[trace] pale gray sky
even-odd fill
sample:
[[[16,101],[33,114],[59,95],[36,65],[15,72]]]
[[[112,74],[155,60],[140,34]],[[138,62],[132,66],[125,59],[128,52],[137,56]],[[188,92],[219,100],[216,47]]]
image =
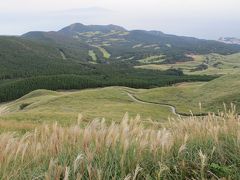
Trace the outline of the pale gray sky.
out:
[[[79,22],[86,24],[113,24],[120,25],[129,29],[161,30],[166,33],[199,37],[199,38],[216,39],[221,36],[227,36],[240,37],[240,0],[0,0],[0,34],[6,35],[21,34],[33,30],[57,30],[72,23]]]

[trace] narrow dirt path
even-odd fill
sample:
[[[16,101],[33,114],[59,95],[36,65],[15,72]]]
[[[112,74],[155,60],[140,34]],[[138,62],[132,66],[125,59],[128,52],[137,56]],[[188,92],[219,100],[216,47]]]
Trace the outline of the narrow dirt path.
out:
[[[133,100],[138,103],[146,104],[150,104],[162,106],[170,108],[172,113],[175,115],[180,116],[187,116],[185,117],[194,116],[205,116],[209,115],[207,113],[195,114],[180,113],[178,112],[177,111],[176,107],[172,105],[163,103],[151,102],[142,100],[138,98],[129,92],[125,90],[125,91],[129,97]]]
[[[170,108],[172,113],[175,115],[176,115],[180,116],[181,115],[176,112],[176,108],[173,106],[165,104],[156,103],[148,102],[141,100],[137,98],[132,94],[131,95],[128,91],[127,94],[132,100],[133,100],[138,103],[147,104],[151,104],[158,105]]]

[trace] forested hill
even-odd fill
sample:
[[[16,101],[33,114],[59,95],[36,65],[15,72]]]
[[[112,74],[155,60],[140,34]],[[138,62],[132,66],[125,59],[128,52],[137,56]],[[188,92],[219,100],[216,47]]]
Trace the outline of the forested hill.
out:
[[[189,81],[207,81],[212,79],[215,77],[203,76],[189,76],[185,75],[179,70],[156,71],[148,70],[135,69],[130,65],[122,63],[104,64],[92,64],[80,59],[69,58],[67,54],[60,48],[55,46],[50,43],[44,43],[27,39],[20,37],[0,37],[0,103],[18,98],[36,89],[48,89],[52,90],[63,89],[78,89],[93,88],[111,86],[125,86],[139,88],[147,88],[163,86],[167,86],[175,83]]]
[[[81,61],[76,62],[72,59],[65,59],[62,57],[61,50],[56,47],[49,44],[42,43],[34,41],[28,40],[18,37],[0,37],[0,80],[20,78],[36,76],[43,75],[49,75],[60,74],[73,73],[73,74],[77,73],[79,74],[84,71],[88,71],[90,72],[93,67],[90,67],[90,65]]]
[[[187,54],[204,54],[213,52],[223,54],[228,54],[240,52],[240,46],[226,44],[214,41],[202,40],[194,38],[168,35],[158,31],[147,31],[139,30],[129,31],[121,27],[113,25],[102,26],[94,25],[88,26],[81,24],[74,24],[56,32],[30,32],[19,37],[15,36],[0,36],[0,102],[15,99],[35,89],[49,89],[53,90],[60,89],[79,89],[112,86],[125,86],[137,88],[149,88],[163,86],[167,86],[175,83],[189,81],[208,81],[214,78],[213,76],[194,76],[184,75],[181,70],[173,69],[162,71],[144,70],[132,68],[137,64],[140,64],[143,58],[153,57],[156,63],[173,63],[190,60],[192,58]]]
[[[210,53],[229,54],[240,52],[240,45],[227,44],[216,41],[205,40],[189,37],[171,35],[158,31],[151,31],[137,30],[129,31],[122,27],[114,25],[85,25],[78,23],[76,23],[55,32],[30,32],[23,35],[22,37],[28,39],[48,43],[61,49],[65,53],[67,58],[71,58],[84,61],[99,63],[123,62],[126,63],[138,63],[138,60],[151,56],[163,56],[161,63],[173,63],[181,61],[186,61],[192,59],[186,54],[206,54]]]

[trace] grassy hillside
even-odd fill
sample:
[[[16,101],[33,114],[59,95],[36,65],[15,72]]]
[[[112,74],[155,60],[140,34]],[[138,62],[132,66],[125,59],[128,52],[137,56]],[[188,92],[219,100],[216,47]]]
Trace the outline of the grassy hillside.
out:
[[[30,131],[23,134],[9,133],[4,133],[0,134],[0,179],[81,179],[85,180],[89,179],[108,180],[114,179],[118,180],[123,179],[210,179],[240,179],[239,167],[239,158],[240,154],[239,149],[240,144],[239,137],[239,119],[233,111],[220,117],[210,116],[204,118],[194,117],[170,121],[164,125],[156,124],[146,127],[140,117],[130,119],[126,116],[118,123],[109,124],[100,120],[95,120],[91,122],[86,126],[81,116],[79,116],[77,124],[73,124],[67,127],[64,127],[57,124],[40,126],[33,131]]]
[[[109,123],[110,122],[115,119],[121,118],[122,114],[129,112],[130,115],[135,115],[141,110],[142,119],[147,121],[150,119],[154,119],[160,122],[166,120],[170,116],[174,117],[175,116],[171,107],[162,105],[164,104],[168,104],[176,107],[177,113],[185,113],[190,114],[190,109],[194,114],[198,114],[210,112],[218,112],[218,110],[224,110],[223,103],[229,105],[233,102],[237,106],[236,111],[240,112],[239,108],[240,104],[239,94],[240,82],[238,75],[227,75],[206,83],[201,82],[191,83],[185,83],[179,84],[169,87],[165,87],[150,89],[135,89],[115,87],[103,88],[89,90],[57,92],[56,91],[40,90],[34,91],[11,103],[1,107],[4,107],[2,115],[0,119],[5,120],[34,122],[38,123],[44,121],[48,121],[49,122],[57,120],[64,124],[68,124],[75,120],[79,112],[84,115],[86,122],[93,118],[100,117],[105,117]]]
[[[229,104],[233,103],[237,105],[237,111],[240,112],[239,105],[240,107],[240,94],[239,90],[240,86],[240,79],[238,74],[233,75],[227,75],[216,79],[206,83],[194,83],[178,85],[171,87],[157,88],[149,90],[144,90],[135,94],[139,99],[147,101],[156,102],[167,103],[176,106],[178,111],[181,112],[188,113],[191,109],[194,113],[198,113],[212,111],[217,112],[218,109],[223,109],[223,103]],[[199,103],[201,103],[201,109],[200,111]]]
[[[116,119],[121,119],[123,115],[127,112],[132,116],[136,115],[140,112],[143,121],[150,121],[151,118],[159,122],[164,122],[170,116],[174,116],[171,111],[170,108],[157,105],[150,105],[137,102],[132,99],[123,88],[113,87],[108,88],[88,90],[70,92],[60,92],[41,90],[34,91],[27,95],[9,104],[5,105],[5,109],[0,117],[1,120],[10,121],[8,120],[16,121],[38,123],[45,121],[46,122],[58,121],[64,124],[68,124],[74,122],[80,112],[84,116],[84,120],[87,122],[92,119],[97,118],[105,117],[108,123]]]
[[[150,89],[146,90],[115,87],[78,91],[71,91],[59,92],[43,90],[34,91],[11,103],[3,106],[4,110],[0,119],[3,120],[7,120],[29,122],[34,122],[38,123],[44,121],[50,122],[56,120],[64,124],[68,124],[75,120],[79,112],[84,115],[86,122],[93,118],[100,117],[105,117],[108,122],[121,117],[124,113],[129,112],[130,115],[135,115],[141,110],[142,119],[149,121],[149,119],[154,119],[160,122],[167,120],[168,117],[175,116],[171,108],[160,104],[168,104],[176,107],[177,113],[183,113],[190,114],[191,110],[194,114],[198,114],[210,112],[218,112],[218,110],[224,110],[223,103],[229,105],[233,102],[237,106],[236,111],[240,112],[239,108],[240,102],[240,95],[238,90],[240,86],[240,81],[238,75],[227,75],[206,83],[201,82],[193,83],[188,83],[178,84],[174,86]]]

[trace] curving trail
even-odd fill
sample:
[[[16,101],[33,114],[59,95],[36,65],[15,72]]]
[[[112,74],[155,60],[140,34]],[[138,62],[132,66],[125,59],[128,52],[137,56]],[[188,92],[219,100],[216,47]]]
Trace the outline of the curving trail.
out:
[[[145,104],[149,104],[158,105],[170,108],[172,113],[175,115],[180,116],[188,116],[186,117],[193,116],[205,116],[209,115],[207,113],[197,114],[193,114],[181,113],[177,112],[177,110],[175,106],[168,104],[163,103],[151,102],[142,100],[138,98],[132,94],[128,91],[125,90],[125,91],[130,98],[136,102],[139,103]]]
[[[170,108],[172,113],[175,115],[181,116],[180,115],[182,114],[178,114],[175,107],[171,105],[164,104],[158,103],[148,102],[141,100],[137,98],[132,94],[131,95],[128,91],[127,94],[130,98],[136,102],[144,104],[150,104],[159,105],[163,106],[168,107]]]
[[[196,114],[186,113],[182,113],[178,112],[176,107],[174,105],[163,103],[157,102],[145,101],[141,99],[140,99],[134,95],[134,93],[129,92],[127,89],[123,88],[121,88],[132,100],[138,103],[153,105],[157,105],[165,107],[168,107],[174,115],[179,116],[183,116],[187,117],[194,116],[206,116],[209,114],[207,113]],[[8,113],[8,106],[9,106],[11,102],[7,102],[9,103],[0,103],[0,116],[1,116],[6,113]],[[72,93],[76,91],[77,90],[71,91],[72,90],[62,91],[64,92],[68,92]]]

